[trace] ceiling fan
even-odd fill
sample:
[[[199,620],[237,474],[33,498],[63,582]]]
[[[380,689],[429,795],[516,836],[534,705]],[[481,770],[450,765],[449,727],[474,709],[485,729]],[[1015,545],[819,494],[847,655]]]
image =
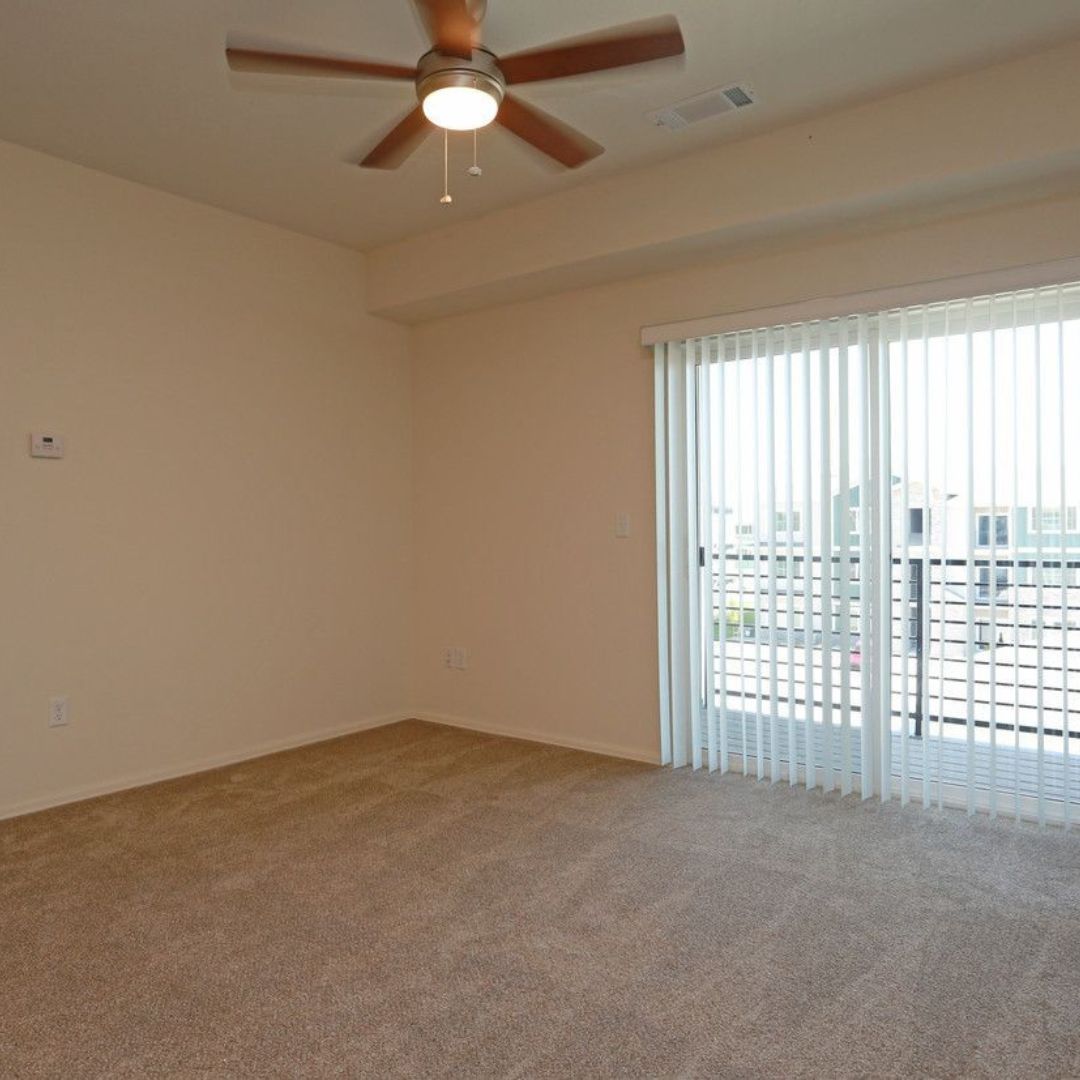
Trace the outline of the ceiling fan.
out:
[[[665,16],[499,58],[480,44],[480,30],[486,4],[483,0],[413,0],[430,35],[432,46],[413,67],[398,64],[227,46],[226,57],[231,70],[314,77],[369,78],[414,81],[418,104],[358,163],[365,168],[394,169],[404,162],[435,127],[448,130],[473,131],[494,121],[567,168],[579,167],[602,153],[604,148],[580,132],[509,93],[507,87],[633,65],[683,54],[685,47],[677,19]]]

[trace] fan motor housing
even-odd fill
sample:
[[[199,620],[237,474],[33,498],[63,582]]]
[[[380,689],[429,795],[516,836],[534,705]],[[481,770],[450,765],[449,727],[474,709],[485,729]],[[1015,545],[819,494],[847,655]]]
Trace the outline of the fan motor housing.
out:
[[[492,96],[500,105],[505,94],[506,82],[498,65],[496,57],[485,49],[476,48],[468,60],[431,50],[422,57],[417,65],[416,86],[417,97],[421,103],[434,91],[448,87],[467,87],[481,90]]]

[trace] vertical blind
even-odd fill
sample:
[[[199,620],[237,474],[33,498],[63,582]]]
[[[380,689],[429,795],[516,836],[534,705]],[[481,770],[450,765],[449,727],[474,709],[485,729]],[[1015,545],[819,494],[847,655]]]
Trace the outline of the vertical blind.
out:
[[[1073,414],[1080,399],[1080,285],[1067,285],[672,341],[655,347],[658,578],[662,749],[664,761],[849,793],[1070,822],[1080,790],[1080,437]]]

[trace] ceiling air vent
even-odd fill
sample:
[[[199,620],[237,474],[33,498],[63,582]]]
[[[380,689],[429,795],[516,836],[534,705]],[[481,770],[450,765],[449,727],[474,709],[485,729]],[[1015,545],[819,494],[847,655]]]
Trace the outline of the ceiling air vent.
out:
[[[656,125],[675,131],[682,130],[690,125],[724,113],[748,107],[755,103],[757,97],[752,90],[744,85],[735,84],[709,91],[648,114],[649,119]]]

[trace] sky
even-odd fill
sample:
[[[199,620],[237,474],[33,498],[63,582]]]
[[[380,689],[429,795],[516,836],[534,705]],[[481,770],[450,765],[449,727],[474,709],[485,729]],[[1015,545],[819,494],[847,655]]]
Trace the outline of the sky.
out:
[[[970,454],[973,505],[1033,506],[1038,495],[1037,474],[1041,453],[1042,506],[1060,507],[1063,470],[1066,506],[1080,504],[1080,318],[1043,322],[1037,336],[1029,316],[1017,330],[976,328],[971,335],[969,422],[968,335],[953,328],[964,323],[965,307],[952,304],[948,337],[940,307],[930,310],[927,347],[922,337],[923,309],[909,309],[905,350],[898,313],[890,316],[889,382],[890,474],[920,485],[928,478],[931,491],[949,491],[962,515],[968,503]],[[786,508],[790,452],[791,490],[796,509],[805,504],[807,445],[815,539],[819,537],[822,440],[820,350],[802,352],[794,331],[789,414],[787,355],[783,351],[772,360],[773,408],[769,416],[769,373],[764,332],[757,335],[758,360],[751,360],[748,334],[743,358],[710,365],[713,504],[720,505],[722,464],[725,503],[741,521],[752,522],[757,498],[763,534],[767,527],[771,436],[775,474],[775,508]],[[848,485],[858,485],[866,419],[863,406],[868,365],[878,366],[876,349],[868,361],[858,343],[846,348]],[[841,347],[829,349],[828,453],[831,494],[841,489]],[[857,319],[845,320],[851,341],[858,341]],[[997,309],[998,325],[1011,320],[1012,311]],[[774,349],[782,348],[782,333],[773,332]],[[922,502],[918,487],[910,505]],[[809,441],[806,409],[809,391]],[[723,394],[723,414],[716,406]]]

